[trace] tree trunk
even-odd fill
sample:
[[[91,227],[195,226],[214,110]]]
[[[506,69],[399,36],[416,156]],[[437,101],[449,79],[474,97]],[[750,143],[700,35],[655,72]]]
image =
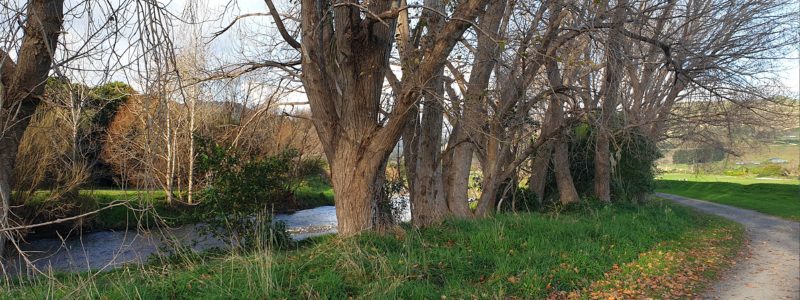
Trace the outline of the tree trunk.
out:
[[[332,172],[332,183],[336,197],[336,212],[338,223],[338,233],[342,236],[350,236],[365,230],[375,229],[376,221],[373,214],[377,207],[377,201],[382,192],[382,176],[379,175],[383,161],[379,155],[368,157],[356,147],[345,146],[341,143],[335,157],[331,162],[331,170],[339,170],[339,172]]]
[[[478,31],[477,51],[475,55],[474,62],[467,84],[467,90],[461,110],[461,119],[454,124],[454,137],[450,139],[455,145],[447,145],[452,148],[452,154],[448,154],[444,177],[444,186],[446,201],[451,213],[460,217],[474,217],[473,213],[469,207],[468,197],[469,179],[475,147],[475,142],[470,136],[481,134],[475,129],[481,125],[486,114],[484,106],[486,101],[485,95],[499,52],[499,47],[497,41],[503,17],[506,11],[507,1],[503,0],[493,1],[487,6],[486,13],[478,19],[478,23],[483,30]]]
[[[293,38],[285,28],[279,15],[270,9],[283,38],[302,53],[302,82],[308,98],[314,124],[331,166],[332,180],[337,199],[337,215],[340,235],[348,236],[373,227],[373,219],[369,207],[375,197],[378,170],[400,138],[408,123],[410,109],[421,97],[421,88],[441,71],[454,45],[482,12],[489,0],[473,0],[463,1],[456,5],[453,14],[457,21],[448,21],[441,30],[427,30],[433,44],[418,59],[412,60],[414,72],[404,75],[400,91],[396,93],[392,111],[384,119],[382,115],[381,98],[395,34],[395,18],[384,18],[380,21],[364,17],[363,7],[337,4],[325,1],[303,0],[301,4],[302,44]],[[370,1],[363,3],[367,10],[375,14],[391,13],[397,1]],[[272,8],[272,0],[266,2]]]
[[[556,177],[559,194],[559,199],[562,204],[577,203],[580,199],[580,198],[575,187],[569,166],[570,166],[569,160],[568,147],[564,137],[562,137],[555,141],[555,146],[553,158],[554,162],[554,172]]]
[[[626,1],[619,1],[614,9],[614,14],[611,27],[607,39],[605,78],[602,94],[602,98],[600,121],[596,129],[597,133],[596,141],[595,158],[594,191],[596,196],[602,201],[609,202],[611,199],[610,185],[611,181],[611,173],[610,152],[609,145],[611,137],[611,121],[617,105],[622,74],[623,70],[622,65],[622,40],[623,36],[621,31],[625,21]]]
[[[472,161],[473,147],[471,143],[464,141],[452,149],[452,153],[446,153],[443,159],[443,170],[445,170],[443,176],[443,188],[447,205],[450,213],[457,217],[467,218],[474,216],[469,207],[468,197],[469,179]],[[463,132],[464,128],[456,128],[453,134],[457,137],[461,136],[460,132]]]
[[[574,184],[570,170],[569,153],[569,149],[567,143],[567,137],[563,133],[562,127],[565,123],[564,110],[564,106],[567,102],[564,95],[557,93],[550,96],[550,103],[548,109],[550,119],[548,133],[557,133],[557,139],[553,142],[553,163],[557,186],[559,193],[559,199],[562,204],[577,203],[580,199]],[[557,63],[555,60],[550,59],[546,65],[548,80],[553,87],[560,88],[564,86],[564,80]]]
[[[532,168],[532,174],[530,180],[529,186],[537,196],[539,204],[543,203],[546,184],[549,173],[549,169],[554,146],[552,141],[547,141],[536,152]],[[556,118],[556,106],[561,104],[554,100],[551,100],[545,113],[545,118],[540,133],[541,136],[546,136],[551,134],[558,126]],[[548,71],[554,74],[547,73],[551,80],[561,81],[560,75],[558,74],[557,69],[555,71],[551,70],[553,66],[548,64]],[[551,85],[557,85],[551,81]],[[558,107],[559,111],[562,108]]]
[[[549,171],[551,156],[553,149],[552,143],[546,142],[536,153],[531,169],[532,174],[529,180],[529,188],[536,194],[538,203],[542,204],[544,200],[544,195],[547,178]]]
[[[608,129],[600,127],[598,131],[596,139],[595,152],[595,159],[594,190],[595,196],[600,200],[606,202],[610,202],[610,192],[611,170],[610,160],[609,137]]]
[[[491,215],[494,213],[496,198],[497,189],[498,185],[493,177],[494,174],[489,173],[484,179],[480,198],[478,201],[478,205],[475,211],[475,215],[478,217],[486,217]]]
[[[17,145],[2,143],[4,144],[0,144],[0,229],[4,229],[9,227],[8,216],[11,203],[11,178],[13,177],[14,165]],[[11,232],[2,231],[4,232],[0,232],[0,259],[2,259],[4,252],[6,242],[10,237]]]
[[[403,161],[405,169],[405,176],[407,180],[407,187],[409,192],[408,196],[409,204],[415,203],[415,194],[417,177],[416,173],[417,167],[418,135],[417,135],[419,124],[418,111],[416,107],[413,107],[409,113],[413,115],[409,120],[402,137],[403,141]]]
[[[448,209],[442,189],[441,162],[440,158],[443,122],[443,111],[441,103],[444,92],[442,77],[443,73],[443,68],[430,82],[426,89],[422,119],[418,128],[418,149],[416,157],[416,181],[411,192],[413,195],[411,204],[412,224],[419,227],[437,224],[442,221],[447,214]]]

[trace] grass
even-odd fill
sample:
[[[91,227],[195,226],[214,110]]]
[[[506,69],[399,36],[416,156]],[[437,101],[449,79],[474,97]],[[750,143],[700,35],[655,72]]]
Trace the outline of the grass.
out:
[[[334,205],[334,192],[332,187],[321,175],[314,175],[305,179],[295,192],[295,197],[307,207],[304,208],[311,208],[326,205]]]
[[[498,215],[494,218],[478,220],[449,220],[440,226],[419,230],[403,227],[386,234],[366,233],[355,237],[342,239],[332,236],[316,238],[300,249],[247,255],[230,255],[216,258],[200,257],[182,263],[141,267],[134,266],[100,274],[58,275],[54,281],[41,277],[11,283],[0,298],[27,299],[56,298],[91,298],[98,299],[137,298],[212,299],[235,298],[259,299],[306,298],[355,299],[438,298],[504,298],[508,297],[533,298],[574,294],[584,298],[593,295],[617,295],[632,287],[614,284],[621,281],[642,282],[661,276],[678,278],[687,272],[698,277],[682,293],[691,293],[725,264],[742,244],[742,228],[733,223],[661,201],[655,201],[641,206],[612,206],[590,205],[577,211],[546,214],[534,213]],[[660,298],[670,291],[647,285],[639,287],[638,293]],[[654,263],[668,256],[687,258],[684,262],[664,259],[665,263]],[[694,257],[686,253],[712,253],[714,258]],[[702,264],[703,270],[684,267]],[[666,279],[652,279],[665,286]]]
[[[768,179],[707,175],[698,176],[686,174],[665,174],[659,177],[656,190],[660,192],[674,194],[749,209],[792,220],[800,221],[800,180],[794,179]]]

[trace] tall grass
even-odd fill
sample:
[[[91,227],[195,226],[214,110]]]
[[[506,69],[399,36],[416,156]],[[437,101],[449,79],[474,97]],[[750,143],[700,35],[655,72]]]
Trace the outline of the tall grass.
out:
[[[270,249],[218,256],[195,256],[179,262],[138,267],[133,266],[102,274],[55,275],[54,279],[38,278],[17,281],[7,285],[0,298],[59,298],[230,299],[319,298],[344,299],[352,297],[365,299],[438,298],[444,295],[456,298],[503,298],[509,296],[528,298],[543,298],[557,291],[573,291],[587,287],[617,265],[636,260],[643,252],[691,247],[697,233],[735,226],[729,222],[699,214],[682,207],[656,201],[642,206],[590,205],[579,210],[553,214],[528,213],[522,214],[503,214],[484,220],[449,220],[440,226],[419,230],[404,226],[385,234],[367,233],[344,239],[333,236],[319,237],[305,242],[299,249],[284,251]]]

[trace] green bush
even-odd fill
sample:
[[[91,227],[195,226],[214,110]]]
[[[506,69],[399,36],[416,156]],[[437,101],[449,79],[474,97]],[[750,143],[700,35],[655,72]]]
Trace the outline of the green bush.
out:
[[[660,158],[661,154],[654,142],[636,130],[621,130],[615,133],[611,147],[612,156],[615,163],[612,172],[612,196],[615,200],[636,201],[655,189],[655,161]],[[588,124],[582,123],[575,126],[569,136],[569,146],[570,170],[574,184],[579,194],[584,198],[590,197],[593,193],[595,145],[595,137],[594,130]],[[554,174],[549,171],[543,200],[550,199],[556,199],[558,191]],[[553,169],[552,164],[549,169]]]
[[[724,175],[731,176],[744,176],[748,174],[748,173],[747,169],[743,168],[738,168],[734,169],[729,169],[724,171]]]
[[[292,187],[298,183],[290,174],[296,163],[297,151],[288,150],[278,155],[265,157],[247,157],[219,145],[213,144],[206,140],[200,140],[198,149],[201,149],[198,162],[198,169],[211,178],[210,183],[202,192],[204,219],[208,222],[211,233],[233,245],[248,249],[266,246],[267,241],[271,245],[283,246],[290,240],[282,224],[273,224],[271,216],[275,206],[282,201],[292,200]]]
[[[326,160],[321,157],[312,157],[310,158],[301,159],[297,164],[297,177],[302,178],[319,175],[325,175],[326,171],[327,164]]]
[[[782,166],[775,164],[762,165],[764,166],[755,167],[750,169],[750,173],[756,174],[759,177],[782,176],[789,174]]]

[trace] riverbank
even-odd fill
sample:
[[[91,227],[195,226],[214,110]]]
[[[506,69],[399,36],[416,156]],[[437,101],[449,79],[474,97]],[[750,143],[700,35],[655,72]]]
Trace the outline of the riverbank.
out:
[[[71,232],[77,229],[83,232],[95,232],[107,230],[124,230],[138,228],[150,228],[164,226],[174,227],[205,222],[204,217],[210,208],[201,201],[195,204],[188,204],[177,201],[170,203],[166,203],[166,194],[162,191],[96,189],[94,190],[81,190],[75,198],[60,201],[46,200],[47,192],[39,192],[22,207],[17,210],[17,215],[28,216],[28,223],[35,224],[50,221],[56,218],[43,212],[53,211],[53,207],[64,210],[70,210],[65,215],[72,216],[98,210],[96,214],[31,230],[28,235],[34,239],[39,238],[55,237],[66,232]],[[319,175],[306,177],[294,192],[292,199],[280,202],[273,209],[276,214],[290,213],[301,210],[334,205],[333,188]],[[59,206],[59,202],[70,203],[64,206]]]
[[[742,244],[743,228],[733,223],[661,201],[654,201],[641,206],[609,205],[587,205],[577,210],[557,213],[501,214],[494,218],[478,220],[451,220],[440,226],[421,230],[400,227],[384,235],[369,233],[346,239],[329,236],[313,238],[298,249],[283,251],[263,250],[255,254],[210,256],[186,255],[144,266],[131,266],[107,273],[58,275],[51,279],[41,276],[28,280],[6,283],[7,292],[1,293],[0,298],[142,298],[165,297],[194,299],[201,298],[439,298],[443,295],[458,298],[502,298],[512,296],[528,298],[553,298],[619,296],[649,296],[658,298],[685,297],[696,292],[734,256]]]
[[[795,178],[761,178],[709,175],[677,174],[662,174],[657,179],[656,191],[663,193],[678,195],[748,209],[794,221],[800,221],[800,181]]]

